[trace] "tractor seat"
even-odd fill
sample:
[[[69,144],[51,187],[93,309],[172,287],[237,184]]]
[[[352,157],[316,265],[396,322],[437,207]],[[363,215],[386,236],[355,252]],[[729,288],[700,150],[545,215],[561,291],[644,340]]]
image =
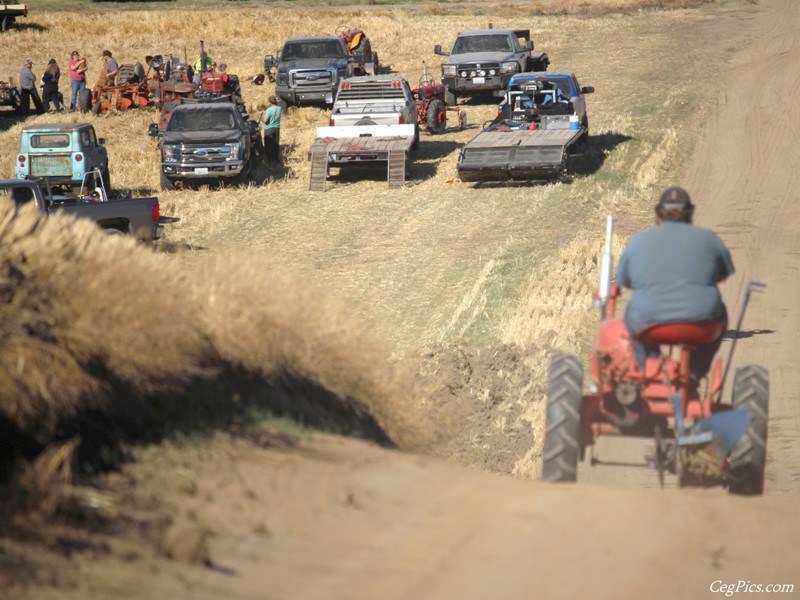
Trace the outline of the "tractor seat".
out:
[[[651,326],[639,332],[636,336],[639,341],[648,346],[667,345],[701,345],[708,344],[716,340],[725,331],[722,322],[711,320],[699,321],[701,322],[658,324]]]

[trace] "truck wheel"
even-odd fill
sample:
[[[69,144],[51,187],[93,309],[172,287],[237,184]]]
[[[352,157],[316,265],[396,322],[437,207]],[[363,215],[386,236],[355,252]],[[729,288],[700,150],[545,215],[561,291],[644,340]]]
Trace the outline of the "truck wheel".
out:
[[[84,88],[78,91],[77,100],[77,107],[81,113],[86,113],[91,111],[92,105],[92,91],[86,88]]]
[[[763,494],[766,451],[769,395],[769,375],[765,368],[755,365],[747,365],[737,369],[735,374],[732,404],[732,409],[748,409],[753,419],[748,429],[733,446],[729,459],[730,474],[733,480],[729,487],[729,492],[733,494],[758,495]]]
[[[542,480],[556,482],[575,482],[577,478],[577,466],[580,453],[579,437],[580,432],[583,374],[583,369],[579,358],[573,355],[560,354],[553,357],[548,369],[546,428],[543,455]]]
[[[170,179],[162,173],[160,175],[160,187],[162,191],[167,191],[175,189],[175,182]]]
[[[436,134],[444,132],[446,128],[446,108],[443,101],[438,99],[433,99],[428,106],[426,121],[426,130],[431,133]]]
[[[167,126],[172,113],[179,102],[170,101],[162,105],[159,118],[159,129],[165,129]]]
[[[588,144],[589,138],[589,125],[588,116],[584,116],[584,117],[581,123],[581,127],[585,128],[585,132],[581,135],[578,141],[578,144],[583,147]]]

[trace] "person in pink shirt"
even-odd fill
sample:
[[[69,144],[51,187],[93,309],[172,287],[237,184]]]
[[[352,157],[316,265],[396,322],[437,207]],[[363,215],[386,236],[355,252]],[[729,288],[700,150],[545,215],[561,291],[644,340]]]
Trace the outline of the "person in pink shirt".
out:
[[[72,52],[68,66],[71,83],[71,92],[70,111],[74,111],[76,106],[79,91],[86,87],[86,72],[87,68],[85,58],[82,58],[77,50]]]

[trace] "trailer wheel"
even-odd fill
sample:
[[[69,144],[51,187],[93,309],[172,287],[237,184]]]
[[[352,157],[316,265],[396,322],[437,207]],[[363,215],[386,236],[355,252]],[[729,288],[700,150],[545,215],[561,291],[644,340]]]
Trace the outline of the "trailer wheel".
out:
[[[175,182],[162,173],[160,175],[160,187],[162,191],[167,191],[175,189]]]
[[[548,368],[546,427],[543,456],[542,480],[556,482],[575,482],[577,478],[577,466],[580,453],[579,436],[580,430],[583,376],[583,369],[579,358],[573,355],[561,354],[554,356]]]
[[[736,370],[734,381],[732,405],[733,409],[748,409],[753,417],[750,426],[734,445],[731,451],[729,461],[730,474],[733,480],[729,487],[730,494],[759,495],[763,493],[766,452],[769,394],[769,375],[766,369],[757,365],[747,365]]]
[[[446,128],[446,108],[443,101],[438,99],[433,99],[428,106],[426,121],[426,130],[431,133],[436,134],[444,132]]]
[[[91,111],[92,105],[92,91],[86,88],[78,90],[77,101],[77,107],[81,113],[86,113]]]

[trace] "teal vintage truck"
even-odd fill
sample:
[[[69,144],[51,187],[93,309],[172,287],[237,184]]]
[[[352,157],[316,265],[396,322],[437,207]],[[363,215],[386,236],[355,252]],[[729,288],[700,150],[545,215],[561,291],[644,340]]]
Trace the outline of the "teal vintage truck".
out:
[[[21,131],[19,151],[16,158],[15,171],[16,179],[38,181],[45,187],[70,187],[75,192],[79,192],[87,173],[97,172],[101,174],[103,187],[107,190],[111,189],[108,155],[103,137],[98,139],[92,125],[87,123],[53,123],[27,126]],[[99,182],[95,182],[92,187],[99,187]]]

